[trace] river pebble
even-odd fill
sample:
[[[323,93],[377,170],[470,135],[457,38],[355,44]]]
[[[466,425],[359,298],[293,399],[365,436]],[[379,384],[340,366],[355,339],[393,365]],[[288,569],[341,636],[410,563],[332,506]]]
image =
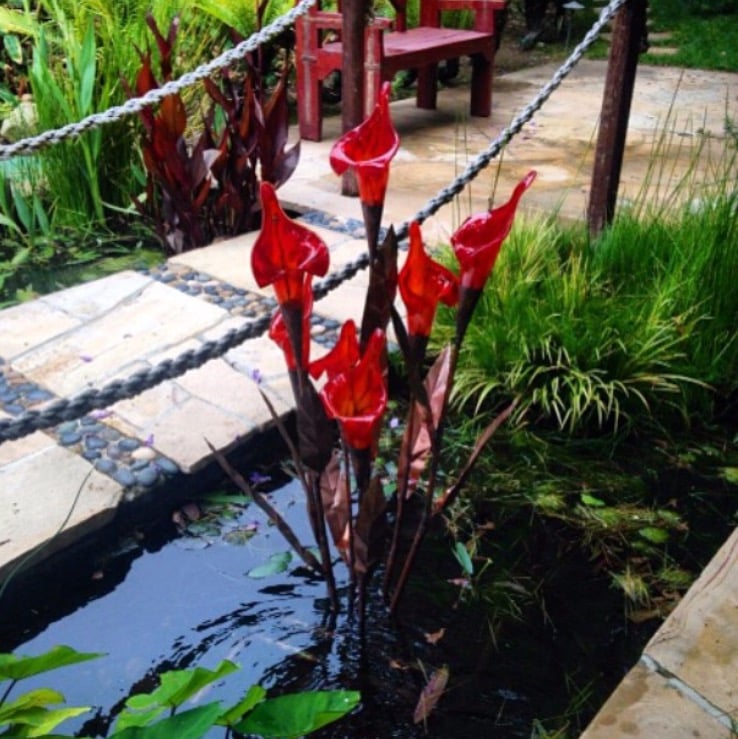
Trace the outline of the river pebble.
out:
[[[136,484],[136,478],[130,470],[126,468],[119,468],[112,474],[112,478],[124,487],[130,487]]]
[[[134,450],[131,454],[131,458],[134,460],[144,460],[149,461],[153,460],[156,456],[155,450],[149,447],[141,447]]]
[[[159,479],[159,474],[157,468],[150,464],[146,464],[146,466],[136,471],[135,476],[137,482],[145,487],[150,487],[156,484]]]

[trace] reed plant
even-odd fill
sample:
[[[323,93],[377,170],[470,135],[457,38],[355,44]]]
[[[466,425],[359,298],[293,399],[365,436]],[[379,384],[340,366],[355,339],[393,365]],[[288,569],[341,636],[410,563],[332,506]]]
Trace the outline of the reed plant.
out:
[[[476,413],[485,413],[510,397],[520,397],[516,420],[580,436],[668,427],[711,415],[715,405],[736,391],[738,372],[738,295],[733,287],[738,273],[738,189],[738,155],[732,137],[696,136],[687,170],[674,181],[674,173],[665,169],[663,154],[672,135],[667,128],[655,142],[652,163],[641,192],[594,243],[581,226],[563,225],[554,219],[521,221],[501,256],[494,281],[486,288],[476,320],[469,329],[454,393],[457,404]],[[441,342],[452,330],[452,318],[441,312],[438,338]]]

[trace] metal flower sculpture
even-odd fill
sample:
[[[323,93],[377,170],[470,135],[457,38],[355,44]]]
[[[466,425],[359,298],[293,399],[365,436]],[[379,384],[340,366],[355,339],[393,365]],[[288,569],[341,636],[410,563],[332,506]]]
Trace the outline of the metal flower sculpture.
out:
[[[322,239],[309,229],[289,218],[282,209],[278,201],[274,187],[267,182],[263,182],[260,189],[263,213],[261,231],[253,247],[251,258],[252,271],[258,286],[273,285],[278,301],[283,308],[286,304],[301,305],[305,293],[304,285],[307,275],[325,276],[329,265],[329,251]]]
[[[387,402],[387,391],[383,375],[381,359],[385,343],[385,335],[380,329],[373,334],[363,355],[356,364],[331,378],[319,393],[328,416],[337,420],[347,446],[352,450],[368,450],[374,445],[377,433]]]
[[[373,112],[362,124],[347,132],[336,141],[330,152],[330,164],[337,175],[342,175],[351,167],[355,172],[367,230],[370,253],[374,253],[377,244],[379,228],[389,176],[389,166],[399,147],[399,137],[393,126],[389,111],[390,83],[386,82],[382,87],[377,104]]]
[[[457,320],[457,343],[460,343],[480,295],[496,263],[502,244],[511,230],[519,201],[536,177],[536,171],[530,171],[516,186],[510,199],[503,205],[468,218],[451,237],[452,247],[460,264],[460,305]]]
[[[458,279],[450,270],[435,261],[426,254],[419,224],[413,220],[409,227],[409,252],[404,265],[399,274],[398,285],[402,299],[407,309],[407,321],[409,338],[417,360],[422,360],[435,316],[439,300],[451,308],[458,303]]]

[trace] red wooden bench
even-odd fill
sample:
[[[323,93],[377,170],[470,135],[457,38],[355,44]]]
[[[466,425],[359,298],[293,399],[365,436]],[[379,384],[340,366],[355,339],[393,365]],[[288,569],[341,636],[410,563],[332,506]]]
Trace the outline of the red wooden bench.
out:
[[[382,82],[391,79],[400,70],[417,69],[417,104],[419,108],[432,109],[436,108],[437,66],[439,62],[469,55],[472,61],[471,99],[470,112],[473,116],[489,116],[491,111],[493,60],[497,45],[495,34],[495,12],[505,10],[507,0],[420,0],[420,25],[408,30],[405,9],[407,0],[391,0],[396,12],[394,22],[377,16],[367,24],[365,40],[364,113],[368,114],[374,108]],[[300,136],[305,139],[319,141],[322,136],[321,92],[323,79],[342,67],[342,45],[340,40],[325,39],[327,32],[335,39],[342,29],[341,13],[320,10],[319,3],[296,22],[297,101]],[[473,28],[469,30],[443,27],[441,12],[458,10],[471,11],[473,15]]]

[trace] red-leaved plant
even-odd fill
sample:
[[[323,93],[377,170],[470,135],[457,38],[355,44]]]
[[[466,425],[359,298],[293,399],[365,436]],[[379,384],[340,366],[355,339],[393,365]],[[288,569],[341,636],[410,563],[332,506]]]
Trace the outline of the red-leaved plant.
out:
[[[377,243],[390,161],[399,146],[388,108],[389,89],[385,86],[375,113],[355,132],[344,135],[333,148],[332,161],[339,175],[349,166],[356,168],[370,250],[370,278],[360,330],[351,319],[344,324],[334,348],[321,358],[309,358],[309,336],[313,277],[324,275],[328,267],[328,250],[319,237],[281,211],[273,187],[262,184],[261,191],[265,220],[252,252],[252,268],[259,286],[273,283],[279,304],[269,333],[285,354],[295,396],[297,443],[286,437],[307,496],[309,516],[321,553],[320,567],[326,578],[334,612],[339,606],[327,533],[348,569],[351,583],[351,607],[356,606],[362,626],[366,585],[373,570],[384,561],[384,589],[391,612],[396,611],[430,519],[446,509],[457,496],[483,446],[513,410],[514,402],[486,428],[455,483],[439,490],[439,471],[445,419],[462,341],[477,302],[492,271],[503,241],[510,231],[519,200],[536,176],[532,171],[518,184],[510,200],[500,207],[469,218],[450,239],[460,264],[459,277],[426,254],[419,223],[411,223],[409,254],[399,275],[397,267],[397,240],[391,227],[382,244]],[[410,392],[408,417],[398,455],[397,476],[391,497],[384,496],[383,471],[376,466],[379,435],[388,398],[386,342],[390,321],[405,361]],[[424,377],[427,346],[438,302],[458,307],[455,338],[442,349]],[[407,500],[417,495],[421,503],[421,517],[409,541],[401,542]],[[394,306],[398,287],[408,315],[406,324]],[[328,377],[319,393],[312,379]],[[394,520],[390,533],[390,509]]]
[[[239,77],[228,71],[222,72],[219,85],[209,78],[203,82],[212,103],[201,121],[201,131],[197,136],[191,131],[185,105],[179,93],[166,96],[156,112],[147,107],[139,114],[143,127],[142,149],[146,180],[143,198],[134,202],[142,215],[151,220],[166,253],[175,254],[209,244],[217,237],[235,235],[257,228],[260,219],[259,186],[260,179],[278,187],[292,175],[299,159],[299,143],[287,148],[288,131],[287,68],[266,100],[261,83],[260,65],[247,62],[245,72]],[[161,33],[150,13],[146,19],[158,47],[161,83],[172,79],[172,57],[179,24],[177,17],[171,23],[166,36]],[[140,96],[161,86],[153,71],[151,50],[139,53],[142,65],[133,89],[124,81],[129,96]]]

